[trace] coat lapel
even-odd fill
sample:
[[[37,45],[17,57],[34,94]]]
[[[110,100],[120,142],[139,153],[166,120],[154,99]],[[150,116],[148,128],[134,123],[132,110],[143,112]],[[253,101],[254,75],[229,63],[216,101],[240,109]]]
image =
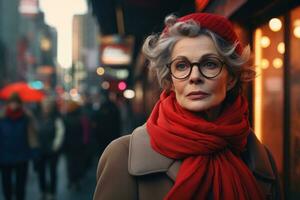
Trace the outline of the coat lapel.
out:
[[[259,142],[259,141],[253,132],[251,132],[248,137],[247,140],[247,144],[245,154],[241,156],[247,159],[243,159],[249,168],[254,174],[255,175],[270,180],[275,180],[276,178],[272,168],[268,154],[266,149],[264,145]]]
[[[139,176],[153,173],[162,172],[166,172],[169,177],[174,181],[175,181],[178,170],[180,166],[180,161],[175,161],[160,154],[155,151],[151,148],[150,139],[146,129],[145,125],[144,125],[134,130],[131,136],[129,147],[129,152],[128,169],[130,174],[135,176]]]

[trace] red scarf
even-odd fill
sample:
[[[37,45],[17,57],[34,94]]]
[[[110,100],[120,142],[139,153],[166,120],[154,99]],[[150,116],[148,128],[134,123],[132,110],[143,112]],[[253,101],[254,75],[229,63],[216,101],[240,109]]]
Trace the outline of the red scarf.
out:
[[[182,108],[176,101],[175,95],[172,91],[170,95],[163,91],[159,100],[156,104],[147,122],[147,130],[150,136],[151,145],[154,150],[163,155],[172,159],[183,160],[174,185],[165,198],[167,200],[188,200],[192,199],[203,200],[211,198],[215,200],[259,200],[264,199],[260,190],[252,173],[238,155],[245,149],[250,128],[248,121],[248,105],[246,99],[241,96],[231,105],[225,108],[220,116],[214,122],[209,122],[202,118]]]
[[[6,107],[5,113],[5,117],[6,116],[11,119],[14,120],[16,120],[20,118],[24,115],[24,110],[22,108],[16,109],[18,110],[13,110],[9,107]]]

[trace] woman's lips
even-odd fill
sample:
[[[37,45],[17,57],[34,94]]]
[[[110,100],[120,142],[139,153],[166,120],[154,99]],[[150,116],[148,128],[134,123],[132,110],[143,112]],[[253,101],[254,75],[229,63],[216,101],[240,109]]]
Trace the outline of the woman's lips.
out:
[[[190,92],[187,96],[189,99],[194,100],[199,100],[207,97],[209,94],[201,91],[196,91],[194,92]]]

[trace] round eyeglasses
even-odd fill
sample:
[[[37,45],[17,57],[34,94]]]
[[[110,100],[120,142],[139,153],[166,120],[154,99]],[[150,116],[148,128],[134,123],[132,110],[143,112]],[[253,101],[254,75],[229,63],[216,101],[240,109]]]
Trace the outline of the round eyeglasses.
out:
[[[195,62],[191,63],[187,58],[183,57],[181,58],[177,58],[167,64],[167,66],[170,70],[172,76],[177,79],[185,79],[189,77],[192,71],[193,66],[197,66],[199,70],[199,71],[205,78],[210,79],[217,77],[221,72],[224,64],[226,64],[220,58],[216,57],[207,57],[200,60],[200,62]]]

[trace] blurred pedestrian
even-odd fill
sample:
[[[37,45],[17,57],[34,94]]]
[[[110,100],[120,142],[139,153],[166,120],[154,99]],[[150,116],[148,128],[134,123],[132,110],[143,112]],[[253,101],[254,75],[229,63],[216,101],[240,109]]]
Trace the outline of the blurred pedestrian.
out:
[[[85,139],[85,143],[87,147],[86,156],[86,164],[87,168],[91,167],[92,166],[92,162],[94,162],[95,154],[97,146],[97,141],[95,138],[95,133],[93,128],[92,127],[92,121],[94,113],[94,111],[92,99],[90,94],[86,93],[82,95],[82,114],[82,122],[84,131]]]
[[[121,133],[121,118],[120,111],[118,107],[115,102],[111,100],[110,93],[107,91],[103,91],[102,94],[101,99],[101,103],[99,109],[95,110],[92,122],[93,124],[94,131],[95,137],[98,143],[98,149],[101,154],[103,151],[110,142],[119,137],[120,137]]]
[[[67,109],[67,113],[64,117],[65,126],[66,130],[64,146],[64,152],[66,157],[67,165],[68,187],[73,190],[81,190],[81,181],[85,174],[87,167],[86,162],[86,157],[88,146],[89,139],[88,122],[86,116],[83,115],[80,105],[76,101],[71,101],[66,104]]]
[[[2,184],[5,200],[11,200],[15,192],[17,200],[23,200],[25,197],[25,191],[27,179],[28,169],[28,165],[29,161],[33,156],[33,149],[38,148],[38,143],[34,123],[33,116],[29,112],[24,109],[22,100],[19,95],[16,93],[11,95],[7,102],[6,107],[2,110],[0,118],[0,167],[2,175]],[[15,175],[15,181],[13,180]]]
[[[120,116],[120,123],[121,123],[120,127],[121,131],[120,130],[121,135],[126,135],[131,133],[133,129],[133,123],[132,121],[133,117],[131,108],[129,100],[122,95],[124,94],[117,94],[116,103],[117,106],[119,110]]]
[[[248,106],[246,98],[242,96],[242,83],[254,78],[255,72],[244,65],[248,59],[250,51],[249,47],[242,47],[231,23],[224,17],[206,13],[194,13],[180,18],[173,15],[166,17],[166,27],[160,35],[152,35],[147,38],[143,46],[143,52],[150,61],[150,65],[157,70],[158,79],[164,90],[161,95],[145,125],[138,128],[129,136],[124,136],[114,141],[108,146],[100,159],[97,174],[97,184],[94,195],[94,200],[158,199],[187,200],[191,199],[246,200],[280,199],[279,177],[272,156],[265,146],[257,139],[249,124],[248,117]]]
[[[56,190],[57,184],[57,167],[59,155],[59,151],[62,147],[65,131],[65,129],[63,121],[59,114],[55,100],[48,98],[43,100],[41,105],[42,111],[39,118],[39,122],[38,135],[40,147],[40,152],[39,157],[36,161],[36,165],[39,177],[39,184],[40,190],[42,194],[42,200],[47,200],[55,199]],[[48,186],[47,175],[48,173],[50,179],[49,184]]]

